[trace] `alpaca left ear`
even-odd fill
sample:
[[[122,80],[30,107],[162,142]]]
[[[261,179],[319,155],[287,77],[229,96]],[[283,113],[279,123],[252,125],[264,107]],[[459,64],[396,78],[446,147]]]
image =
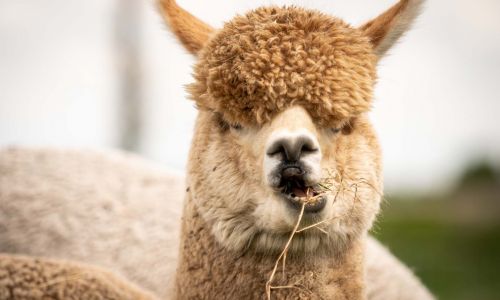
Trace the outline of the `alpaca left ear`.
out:
[[[385,12],[379,16],[363,25],[360,28],[370,40],[379,59],[383,57],[386,52],[394,45],[405,32],[409,29],[413,22],[419,14],[425,0],[401,0]]]
[[[189,52],[196,55],[205,45],[214,31],[212,27],[197,18],[179,6],[177,4],[175,0],[157,0],[158,2],[160,11],[166,22],[172,31]]]

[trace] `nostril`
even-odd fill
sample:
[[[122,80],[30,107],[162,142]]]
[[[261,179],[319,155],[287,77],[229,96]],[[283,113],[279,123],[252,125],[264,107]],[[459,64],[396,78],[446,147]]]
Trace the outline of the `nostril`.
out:
[[[307,140],[302,141],[301,149],[300,152],[303,153],[311,153],[319,151],[317,147],[316,147],[309,139]]]
[[[281,153],[285,153],[285,150],[282,144],[277,142],[276,142],[268,149],[267,154],[269,156],[273,156]]]
[[[307,142],[302,145],[302,152],[314,152],[318,151],[318,148],[313,145],[312,143]]]

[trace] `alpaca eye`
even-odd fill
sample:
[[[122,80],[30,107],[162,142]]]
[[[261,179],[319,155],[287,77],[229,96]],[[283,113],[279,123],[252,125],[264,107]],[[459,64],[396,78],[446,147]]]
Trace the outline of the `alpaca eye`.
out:
[[[240,124],[236,123],[232,124],[230,124],[230,127],[233,129],[238,131],[242,129],[242,126]]]
[[[338,127],[340,128],[332,128],[331,131],[335,134],[339,133],[342,129],[343,128]]]
[[[240,124],[236,123],[231,123],[223,119],[222,115],[219,113],[215,113],[214,115],[215,119],[221,130],[225,131],[231,129],[238,131],[239,131],[243,128],[242,127]]]

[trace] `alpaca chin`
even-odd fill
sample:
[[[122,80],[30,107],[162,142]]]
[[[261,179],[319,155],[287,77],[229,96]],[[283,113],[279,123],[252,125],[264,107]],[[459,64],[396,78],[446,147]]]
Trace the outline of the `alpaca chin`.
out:
[[[198,205],[196,210],[209,228],[211,234],[218,243],[228,250],[237,253],[249,252],[259,255],[270,255],[275,256],[283,250],[298,219],[298,212],[290,207],[281,199],[270,199],[263,197],[263,201],[255,206],[246,206],[242,209],[233,211],[225,207],[208,210]],[[360,214],[357,210],[353,210],[353,196],[345,192],[341,201],[339,194],[331,193],[327,195],[327,207],[319,214],[304,214],[301,219],[300,228],[319,225],[296,234],[292,240],[288,251],[291,256],[307,256],[312,255],[324,257],[341,255],[349,246],[352,240],[356,239],[369,228],[374,217],[370,218],[355,217],[355,213]],[[195,200],[202,196],[196,196],[196,189],[191,187],[190,192]],[[372,192],[365,197],[377,197]],[[195,205],[204,201],[194,200]],[[365,215],[375,214],[363,211]],[[379,203],[378,200],[366,202]]]
[[[265,255],[261,252],[246,251],[242,252],[230,250],[218,241],[210,231],[210,226],[203,218],[198,207],[188,193],[185,204],[181,236],[180,258],[177,270],[175,293],[177,299],[189,299],[202,297],[204,299],[261,299],[265,292],[266,281],[273,268],[276,259],[276,255]],[[319,253],[306,256],[289,254],[283,274],[276,279],[276,285],[286,285],[292,282],[300,282],[303,289],[286,289],[273,291],[273,299],[324,299],[334,295],[340,299],[364,299],[364,256],[363,252],[364,244],[363,239],[356,239],[345,245],[345,251],[334,256],[324,256]],[[304,243],[319,239],[313,238],[300,240],[296,247],[304,248]],[[275,236],[269,235],[264,239],[278,241],[274,246],[278,250],[280,242]]]
[[[334,236],[320,232],[321,233],[310,233],[299,235],[293,238],[288,249],[287,254],[289,257],[298,258],[314,257],[318,259],[341,256],[348,249],[351,241],[349,236],[336,234]],[[259,233],[252,240],[251,248],[253,252],[259,255],[263,255],[275,257],[281,253],[285,247],[290,235],[291,234]]]

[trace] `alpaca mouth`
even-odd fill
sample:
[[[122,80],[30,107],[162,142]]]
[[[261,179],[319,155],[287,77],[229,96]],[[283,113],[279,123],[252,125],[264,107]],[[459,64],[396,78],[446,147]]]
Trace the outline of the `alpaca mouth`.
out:
[[[295,210],[300,210],[304,204],[304,213],[316,213],[321,211],[325,207],[326,203],[326,198],[319,190],[318,186],[308,186],[302,178],[294,178],[290,179],[282,179],[279,186],[281,195]]]

